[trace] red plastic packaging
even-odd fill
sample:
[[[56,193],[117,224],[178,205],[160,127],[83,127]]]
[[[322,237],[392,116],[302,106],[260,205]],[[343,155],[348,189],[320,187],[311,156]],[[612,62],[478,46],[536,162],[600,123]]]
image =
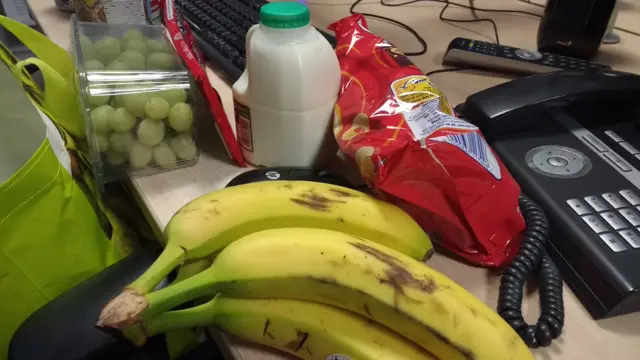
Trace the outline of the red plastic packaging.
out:
[[[484,139],[477,127],[454,116],[451,105],[438,88],[393,45],[368,31],[366,21],[362,15],[356,14],[331,24],[330,29],[335,30],[337,42],[336,52],[342,71],[340,95],[335,108],[334,133],[341,150],[355,161],[365,181],[381,197],[398,205],[411,215],[440,245],[473,263],[488,266],[502,266],[514,256],[519,246],[519,235],[525,227],[518,207],[519,187]]]
[[[221,138],[230,157],[240,166],[247,166],[241,151],[241,150],[223,107],[219,93],[212,87],[207,76],[202,55],[198,48],[188,23],[183,19],[179,12],[175,11],[174,0],[162,0],[164,3],[164,19],[165,25],[170,35],[170,39],[174,46],[178,54],[185,63],[195,80],[199,88],[206,100],[210,111],[212,112],[216,128]]]

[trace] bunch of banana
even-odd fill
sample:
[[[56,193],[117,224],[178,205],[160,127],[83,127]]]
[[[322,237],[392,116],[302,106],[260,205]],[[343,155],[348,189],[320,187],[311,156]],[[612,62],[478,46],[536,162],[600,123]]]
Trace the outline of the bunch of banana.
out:
[[[255,183],[228,188],[199,197],[183,207],[173,216],[165,230],[165,248],[160,256],[145,273],[127,287],[128,291],[143,295],[149,292],[176,267],[187,260],[210,257],[241,237],[262,230],[291,227],[300,227],[330,229],[369,239],[394,249],[421,261],[431,255],[433,251],[430,239],[415,221],[399,208],[358,191],[330,184],[300,181],[274,181]]]
[[[414,343],[394,333],[387,328],[351,312],[327,305],[315,302],[284,299],[248,299],[234,298],[218,295],[215,299],[203,305],[187,309],[163,313],[145,323],[145,331],[148,336],[188,327],[214,325],[226,332],[248,340],[276,348],[305,359],[330,360],[332,355],[342,355],[350,359],[421,360],[435,360],[435,358]]]
[[[252,233],[232,243],[219,253],[211,267],[189,278],[157,291],[147,294],[126,290],[103,309],[98,322],[101,326],[125,328],[133,324],[145,326],[153,332],[162,331],[167,321],[192,325],[188,314],[181,320],[176,316],[184,313],[164,313],[170,309],[195,298],[220,294],[226,297],[249,299],[247,309],[262,306],[255,299],[278,298],[321,303],[341,308],[385,326],[396,334],[412,341],[434,358],[450,360],[529,360],[534,358],[518,335],[493,311],[454,282],[425,265],[400,252],[374,242],[349,234],[330,230],[307,228],[279,228]],[[238,326],[236,331],[248,338],[258,340],[249,330]],[[215,316],[207,316],[204,321],[226,323]],[[184,310],[206,313],[205,308]],[[363,355],[362,359],[379,359]],[[297,351],[297,355],[304,357],[304,352]],[[217,307],[215,301],[209,307]],[[232,325],[233,319],[225,322]],[[269,342],[262,336],[263,343]],[[305,319],[297,319],[306,324]]]

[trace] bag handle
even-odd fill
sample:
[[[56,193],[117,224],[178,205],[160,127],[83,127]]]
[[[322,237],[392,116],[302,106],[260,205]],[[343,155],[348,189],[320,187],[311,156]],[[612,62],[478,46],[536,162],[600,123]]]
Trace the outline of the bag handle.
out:
[[[23,74],[26,70],[26,65],[32,65],[37,67],[43,75],[45,90],[41,105],[53,116],[52,120],[67,131],[75,136],[82,138],[84,137],[84,119],[77,99],[75,89],[56,71],[47,63],[42,60],[35,58],[30,58],[17,63],[12,70],[13,75],[22,81],[23,86],[27,87],[31,84],[25,81]],[[31,92],[27,89],[27,93],[31,96]]]
[[[0,25],[15,36],[19,40],[40,59],[47,63],[56,71],[61,74],[64,79],[68,82],[73,83],[75,74],[75,66],[71,57],[66,51],[53,42],[43,34],[33,29],[28,26],[4,16],[0,16]]]
[[[65,131],[79,138],[85,138],[84,123],[80,107],[77,101],[77,95],[75,85],[75,68],[69,54],[42,34],[25,25],[0,15],[0,25],[9,31],[38,57],[22,61],[18,61],[8,49],[0,44],[0,59],[8,65],[14,76],[18,79],[29,96],[42,111],[48,114],[57,125]],[[34,82],[26,68],[27,65],[34,65],[40,70],[43,76],[45,85],[45,91],[41,90],[38,85]]]

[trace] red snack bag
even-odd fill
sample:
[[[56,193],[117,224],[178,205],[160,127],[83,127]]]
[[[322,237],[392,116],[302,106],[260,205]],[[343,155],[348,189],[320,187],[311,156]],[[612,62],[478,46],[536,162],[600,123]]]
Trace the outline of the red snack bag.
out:
[[[340,94],[335,108],[334,133],[341,150],[354,159],[365,181],[383,198],[403,208],[442,246],[474,263],[487,266],[502,266],[515,255],[519,245],[519,234],[525,227],[518,208],[519,187],[488,145],[477,127],[453,116],[452,106],[438,88],[393,45],[369,32],[363,15],[356,14],[331,24],[330,29],[335,31],[337,40],[336,53],[340,63],[342,75]]]
[[[178,54],[185,63],[194,78],[196,83],[206,100],[209,109],[213,115],[215,126],[221,138],[229,156],[240,166],[247,166],[245,161],[235,135],[223,107],[219,94],[211,85],[205,70],[202,54],[198,48],[188,23],[184,20],[179,12],[175,11],[174,0],[162,0],[164,3],[164,19],[165,25],[170,35],[170,40],[174,46]]]

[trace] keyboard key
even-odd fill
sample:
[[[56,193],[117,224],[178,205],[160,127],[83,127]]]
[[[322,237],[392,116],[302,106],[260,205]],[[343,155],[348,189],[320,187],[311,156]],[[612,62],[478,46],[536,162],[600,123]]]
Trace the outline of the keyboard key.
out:
[[[601,233],[607,231],[607,227],[601,219],[595,215],[585,215],[587,216],[582,216],[583,221],[596,233]]]
[[[613,212],[604,212],[606,213],[601,213],[600,216],[615,230],[619,230],[628,227],[619,215]]]
[[[637,231],[630,229],[628,230],[624,230],[619,232],[619,234],[631,247],[636,248],[640,248],[640,236]]]
[[[606,193],[601,196],[614,208],[617,209],[622,207],[629,206],[628,205],[621,197],[614,193]]]
[[[619,191],[620,195],[628,202],[632,205],[637,206],[635,205],[640,205],[640,197],[635,193],[631,190],[626,189],[624,190]]]
[[[567,204],[579,215],[584,215],[592,212],[591,210],[585,203],[578,199],[569,199],[571,200],[567,200]]]
[[[614,234],[608,233],[606,234],[600,235],[600,238],[608,245],[611,250],[615,252],[619,252],[627,250],[627,247],[623,244],[621,239],[617,236]]]

